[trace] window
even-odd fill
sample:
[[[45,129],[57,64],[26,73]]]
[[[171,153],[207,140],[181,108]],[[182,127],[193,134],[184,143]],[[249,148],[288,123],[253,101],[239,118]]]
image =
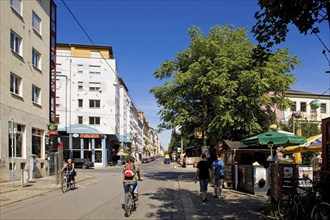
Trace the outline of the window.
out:
[[[301,102],[300,104],[300,108],[301,112],[306,112],[306,102]]]
[[[38,104],[40,104],[40,94],[41,92],[39,88],[33,85],[32,86],[32,102]]]
[[[39,52],[38,52],[34,49],[32,49],[32,62],[33,66],[39,69],[41,69],[41,56]]]
[[[10,39],[10,46],[12,50],[13,51],[18,54],[21,55],[21,50],[22,38],[17,35],[13,32],[11,32]]]
[[[292,112],[296,111],[296,102],[292,102],[290,109],[291,112],[292,110]]]
[[[78,107],[83,107],[83,99],[78,99]]]
[[[33,128],[32,129],[32,154],[35,154],[37,158],[41,158],[42,148],[42,139],[44,131],[39,129]]]
[[[11,136],[12,132],[12,124],[10,120],[8,123],[9,133],[9,138],[8,136],[9,143],[8,144],[9,150],[9,157],[23,157],[23,139],[25,130],[25,126],[23,125],[18,124],[14,123],[14,132],[13,136]],[[12,145],[13,143],[13,148],[14,152],[13,153],[11,147]]]
[[[89,65],[89,73],[92,74],[100,74],[101,72],[101,66],[95,65]]]
[[[100,117],[89,117],[89,124],[92,125],[99,125],[100,123]]]
[[[10,77],[10,91],[15,94],[20,96],[21,94],[21,85],[22,79],[14,74],[11,74]]]
[[[91,58],[101,58],[101,56],[100,52],[96,51],[91,51]]]
[[[83,124],[83,116],[78,116],[78,124]]]
[[[89,82],[89,91],[100,91],[101,89],[101,83],[99,82]]]
[[[36,12],[32,12],[32,26],[33,28],[37,33],[41,35],[41,19],[34,13]]]
[[[71,50],[57,50],[56,53],[57,56],[71,56]]]
[[[89,100],[89,107],[92,108],[100,108],[100,100]]]
[[[22,15],[22,0],[10,0],[10,4],[13,9],[20,15]]]
[[[57,78],[56,81],[56,90],[59,90],[61,88],[60,83],[60,79]]]
[[[326,108],[326,103],[321,103],[320,109],[320,113],[327,113]]]
[[[83,73],[83,65],[82,64],[78,64],[78,73],[81,74]]]
[[[310,108],[310,112],[312,113],[316,113],[317,111],[317,109],[315,108]]]
[[[58,96],[56,96],[56,106],[59,107],[60,105],[60,97]]]
[[[60,116],[61,115],[57,114],[56,115],[55,123],[58,124],[60,123]]]
[[[83,91],[83,82],[78,82],[78,91]]]

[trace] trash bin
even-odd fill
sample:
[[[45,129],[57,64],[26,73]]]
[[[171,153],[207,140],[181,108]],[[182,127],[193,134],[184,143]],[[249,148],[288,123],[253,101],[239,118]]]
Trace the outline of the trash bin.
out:
[[[121,166],[122,165],[122,161],[120,160],[118,160],[117,163],[118,166]]]

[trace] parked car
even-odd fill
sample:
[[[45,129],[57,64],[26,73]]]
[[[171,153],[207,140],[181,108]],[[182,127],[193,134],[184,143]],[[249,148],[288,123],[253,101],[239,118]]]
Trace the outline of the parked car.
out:
[[[150,158],[143,158],[142,161],[142,163],[146,163],[150,162],[149,159]]]
[[[73,164],[74,162],[75,168],[89,169],[88,168],[94,167],[94,163],[91,161],[86,159],[74,158],[72,160]]]
[[[150,159],[152,161],[154,161],[156,159],[155,156],[151,156]]]
[[[170,158],[165,158],[164,160],[164,164],[170,164],[171,160]]]

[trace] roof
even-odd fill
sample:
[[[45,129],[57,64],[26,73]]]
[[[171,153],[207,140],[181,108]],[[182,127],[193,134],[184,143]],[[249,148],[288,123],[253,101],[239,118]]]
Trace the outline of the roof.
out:
[[[287,90],[287,92],[285,94],[286,97],[292,97],[309,98],[316,98],[314,99],[321,98],[328,98],[326,99],[330,98],[330,95],[322,94],[313,93],[304,91],[294,90]]]
[[[239,149],[240,145],[240,142],[238,141],[224,140],[224,144],[226,145],[231,149]]]
[[[66,131],[67,133],[71,133],[71,134],[75,133],[80,134],[103,134],[103,133],[94,128],[91,127],[87,125],[81,124],[74,124],[72,125],[67,127],[59,128],[58,131]]]
[[[115,55],[113,54],[113,50],[112,46],[100,45],[91,45],[81,44],[65,43],[56,43],[56,46],[59,47],[70,47],[68,48],[74,47],[81,48],[98,49],[104,49],[109,50],[111,56]]]

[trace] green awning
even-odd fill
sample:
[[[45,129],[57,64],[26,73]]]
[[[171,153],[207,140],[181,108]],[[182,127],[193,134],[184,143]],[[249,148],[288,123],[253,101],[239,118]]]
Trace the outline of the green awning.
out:
[[[289,146],[302,144],[306,142],[306,137],[302,136],[292,135],[293,134],[284,133],[273,131],[267,131],[269,132],[262,133],[245,139],[241,140],[240,148],[255,147],[262,146],[266,146],[271,142],[276,146]]]

